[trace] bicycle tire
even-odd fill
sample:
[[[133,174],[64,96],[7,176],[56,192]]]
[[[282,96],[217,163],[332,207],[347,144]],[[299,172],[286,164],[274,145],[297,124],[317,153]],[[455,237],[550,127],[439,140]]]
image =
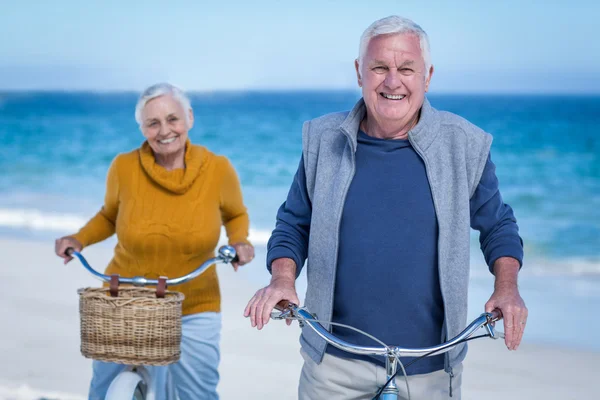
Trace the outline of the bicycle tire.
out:
[[[132,400],[145,400],[146,398],[146,391],[141,381],[140,383],[138,383],[134,391],[133,395]]]

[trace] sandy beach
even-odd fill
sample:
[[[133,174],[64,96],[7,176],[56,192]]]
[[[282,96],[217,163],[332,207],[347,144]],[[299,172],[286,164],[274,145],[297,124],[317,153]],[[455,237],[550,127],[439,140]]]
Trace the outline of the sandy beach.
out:
[[[90,362],[79,354],[78,288],[99,285],[74,261],[65,267],[53,253],[53,243],[0,239],[1,264],[0,318],[3,328],[0,337],[0,399],[85,399],[90,376]],[[219,391],[222,399],[294,399],[301,365],[298,340],[299,330],[296,324],[288,328],[282,321],[271,321],[263,331],[256,331],[242,315],[243,307],[262,281],[268,279],[264,266],[264,248],[258,248],[256,260],[236,273],[228,266],[219,266],[223,303],[223,316],[221,376]],[[473,343],[466,361],[462,399],[527,399],[536,398],[548,400],[589,399],[600,397],[594,384],[594,373],[599,371],[600,353],[569,349],[533,343],[526,339],[517,352],[508,352],[501,341],[481,340]],[[83,251],[92,265],[105,266],[112,254],[111,246],[97,245]]]

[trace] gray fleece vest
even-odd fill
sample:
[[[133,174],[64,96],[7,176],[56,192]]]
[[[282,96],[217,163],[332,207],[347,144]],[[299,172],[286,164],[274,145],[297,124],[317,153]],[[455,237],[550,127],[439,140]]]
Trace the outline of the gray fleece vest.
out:
[[[485,166],[492,140],[491,136],[459,116],[434,109],[425,98],[418,124],[408,133],[408,137],[415,150],[424,161],[432,194],[439,228],[438,247],[438,268],[445,315],[443,336],[440,341],[454,337],[464,329],[466,324],[470,252],[470,214],[469,201],[477,186]],[[305,305],[322,320],[331,320],[338,251],[339,228],[346,196],[355,172],[355,155],[359,126],[366,112],[365,102],[361,99],[350,112],[329,114],[306,122],[303,127],[303,152],[307,189],[312,205],[312,209],[307,266],[307,289]],[[315,334],[310,328],[305,327],[302,332],[301,343],[303,348],[315,362],[320,363],[325,352],[326,342]],[[446,371],[450,372],[452,368],[463,360],[467,352],[466,344],[461,344],[446,355]],[[392,310],[380,309],[373,312],[386,312],[393,319]],[[387,343],[401,347],[403,343]]]

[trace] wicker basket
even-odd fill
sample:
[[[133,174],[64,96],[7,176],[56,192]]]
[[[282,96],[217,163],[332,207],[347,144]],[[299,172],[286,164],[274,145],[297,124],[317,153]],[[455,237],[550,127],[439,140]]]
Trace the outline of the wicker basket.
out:
[[[164,298],[157,298],[155,289],[128,287],[120,287],[117,297],[111,297],[108,288],[87,288],[78,290],[80,302],[81,353],[86,357],[102,361],[134,365],[165,365],[177,362],[180,356],[182,302],[184,297],[180,292],[167,291]]]

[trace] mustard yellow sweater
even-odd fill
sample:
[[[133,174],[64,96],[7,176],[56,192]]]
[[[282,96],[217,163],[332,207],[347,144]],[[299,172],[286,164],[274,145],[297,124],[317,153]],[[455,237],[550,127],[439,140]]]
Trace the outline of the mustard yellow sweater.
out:
[[[168,171],[156,163],[151,149],[146,141],[140,149],[118,155],[113,161],[108,171],[106,195],[103,207],[74,237],[85,247],[108,238],[116,232],[118,240],[113,257],[106,270],[106,274],[119,274],[124,277],[143,276],[154,279],[160,276],[177,277],[188,273],[213,256],[220,236],[220,227],[224,224],[230,244],[242,242],[247,243],[249,220],[246,208],[243,203],[240,185],[234,168],[225,156],[218,156],[201,146],[193,145],[188,140],[185,156],[185,168]],[[214,266],[196,279],[172,288],[184,294],[183,313],[188,314],[211,311],[220,312],[220,292],[216,270]]]

